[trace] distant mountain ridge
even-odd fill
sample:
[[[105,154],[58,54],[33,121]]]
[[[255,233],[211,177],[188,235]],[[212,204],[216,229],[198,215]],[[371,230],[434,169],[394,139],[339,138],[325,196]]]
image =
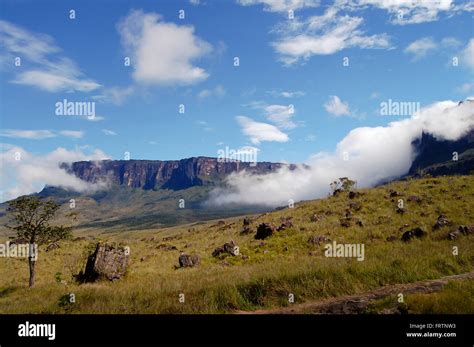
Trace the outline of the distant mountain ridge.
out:
[[[156,160],[105,160],[97,162],[87,161],[75,162],[71,164],[64,164],[60,166],[84,181],[95,183],[107,178],[111,183],[132,188],[141,188],[146,190],[155,189],[162,189],[181,190],[196,186],[211,185],[223,179],[231,173],[245,171],[257,174],[266,174],[277,170],[286,164],[266,162],[259,162],[255,163],[234,161],[224,161],[216,158],[204,157],[192,157],[187,159],[166,161]],[[294,164],[289,167],[294,168]]]

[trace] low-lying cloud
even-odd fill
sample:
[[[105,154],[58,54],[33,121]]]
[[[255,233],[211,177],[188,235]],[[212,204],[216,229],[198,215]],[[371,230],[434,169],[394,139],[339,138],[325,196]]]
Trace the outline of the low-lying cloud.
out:
[[[339,142],[333,153],[320,152],[312,156],[307,163],[310,167],[302,165],[293,170],[285,167],[273,173],[262,175],[253,175],[246,172],[234,173],[227,178],[227,188],[213,190],[209,203],[216,204],[238,203],[277,206],[287,204],[289,199],[296,201],[321,197],[329,193],[329,183],[338,178],[346,176],[356,180],[359,187],[370,187],[384,180],[395,178],[407,173],[416,155],[412,142],[421,136],[423,131],[431,133],[438,139],[457,140],[474,128],[474,101],[468,100],[460,104],[453,101],[440,101],[423,108],[410,118],[392,122],[385,126],[355,128]]]
[[[38,156],[32,153],[27,152],[23,148],[6,144],[1,144],[2,149],[0,153],[0,201],[7,201],[23,195],[35,193],[40,191],[47,185],[59,187],[69,190],[81,192],[91,192],[106,187],[107,183],[103,182],[93,184],[82,180],[72,174],[67,173],[64,169],[60,168],[60,163],[70,163],[78,161],[89,160],[95,161],[107,159],[107,155],[100,150],[94,150],[88,153],[81,149],[69,150],[60,147],[53,151],[47,154]]]

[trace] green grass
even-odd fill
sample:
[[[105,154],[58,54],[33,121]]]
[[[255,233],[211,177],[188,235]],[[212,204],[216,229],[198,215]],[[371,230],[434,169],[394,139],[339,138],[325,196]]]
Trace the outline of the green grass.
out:
[[[333,197],[299,203],[292,209],[284,209],[262,215],[254,215],[251,227],[254,231],[260,222],[272,222],[278,225],[281,217],[293,217],[293,227],[263,241],[253,239],[254,234],[240,235],[243,217],[235,217],[224,220],[231,227],[223,228],[214,221],[150,230],[83,229],[75,231],[76,236],[87,235],[97,239],[71,242],[63,242],[61,248],[48,253],[40,251],[38,265],[37,286],[27,289],[28,268],[25,260],[0,258],[0,313],[226,313],[238,310],[250,310],[288,306],[288,294],[293,293],[297,303],[364,292],[388,284],[407,283],[471,271],[474,264],[474,235],[464,236],[454,241],[445,240],[447,233],[460,224],[474,224],[474,176],[460,176],[401,181],[377,188],[358,190],[364,194],[350,201],[346,193]],[[127,243],[131,250],[130,266],[126,277],[116,282],[100,282],[92,284],[76,284],[71,277],[84,263],[87,249],[98,239]],[[365,261],[358,261],[354,258],[325,258],[324,243],[319,246],[310,245],[307,240],[312,235],[325,235],[339,243],[363,243],[365,247]],[[347,228],[340,225],[340,219],[351,201],[358,201],[363,207],[353,215],[364,222],[363,228],[354,224]],[[215,248],[233,239],[246,257],[226,257],[214,258],[210,255]],[[404,231],[419,226],[429,233],[425,238],[405,243],[400,241],[388,242],[386,237],[395,236],[399,239]],[[201,256],[201,264],[195,268],[175,269],[180,251]],[[404,194],[406,213],[402,215],[395,212],[398,197],[392,202],[388,195],[389,189],[394,189]],[[453,225],[437,231],[431,229],[440,213],[445,214]],[[430,300],[415,297],[412,303],[413,311],[428,310]],[[64,305],[63,295],[73,292],[76,297],[76,304]],[[432,309],[449,312],[462,309],[460,302],[451,310],[443,303]],[[178,250],[168,251],[156,247],[162,243],[176,246]],[[406,201],[409,195],[418,195],[424,199],[419,203]],[[319,222],[311,222],[310,217],[315,213],[323,217]],[[185,304],[178,302],[180,292],[185,294]],[[452,255],[453,246],[459,247],[459,256]],[[59,272],[60,279],[67,281],[67,286],[57,281]],[[171,236],[175,238],[165,242],[163,238]],[[474,313],[471,305],[464,309]]]

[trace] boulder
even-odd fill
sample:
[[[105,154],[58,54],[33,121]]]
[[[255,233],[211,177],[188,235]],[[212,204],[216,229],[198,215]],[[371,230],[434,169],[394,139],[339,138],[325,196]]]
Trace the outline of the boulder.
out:
[[[200,257],[197,255],[187,255],[183,253],[181,253],[181,254],[179,257],[179,266],[182,267],[193,267],[199,264],[200,262]]]
[[[252,231],[249,225],[244,225],[241,230],[240,234],[245,235],[251,233]]]
[[[243,220],[243,224],[244,228],[246,226],[250,226],[251,222],[251,219],[249,217],[245,217]]]
[[[282,231],[286,229],[291,228],[293,225],[292,220],[291,222],[292,217],[282,217],[281,219],[281,223],[279,227],[278,226],[277,231]]]
[[[386,238],[386,241],[391,242],[398,240],[398,237],[394,236],[390,236]]]
[[[351,218],[349,217],[344,217],[346,218],[341,218],[340,221],[340,225],[344,227],[346,227],[346,228],[351,226]]]
[[[125,274],[128,266],[129,258],[129,249],[123,246],[110,243],[98,243],[95,250],[88,258],[85,270],[83,274],[83,279],[88,282],[92,282],[101,279],[116,280],[122,278]]]
[[[389,195],[391,198],[399,196],[401,196],[401,195],[398,191],[391,189],[389,191]]]
[[[257,231],[257,232],[254,238],[258,240],[262,240],[268,237],[273,235],[275,231],[275,227],[273,224],[269,223],[262,223],[258,226]]]
[[[156,247],[158,249],[160,249],[168,251],[177,250],[177,247],[172,245],[162,244],[161,244]]]
[[[310,221],[313,222],[317,222],[321,220],[321,217],[316,214],[315,212],[310,218]]]
[[[426,235],[426,232],[424,231],[419,227],[418,227],[411,230],[405,232],[402,236],[402,241],[407,242],[414,238],[420,238]]]
[[[419,196],[413,195],[407,198],[407,201],[412,202],[414,202],[421,203],[423,199]]]
[[[449,221],[445,215],[441,214],[438,218],[434,226],[433,227],[434,230],[436,230],[448,225],[449,225],[450,222]]]
[[[48,252],[53,250],[56,249],[60,248],[60,246],[58,242],[54,242],[52,243],[47,246],[45,251]]]
[[[349,204],[349,208],[355,211],[359,211],[362,207],[362,205],[358,202],[352,202]]]
[[[233,242],[235,241],[230,241],[229,243],[225,243],[224,245],[217,248],[213,251],[212,255],[213,257],[217,257],[222,254],[228,254],[232,256],[236,256],[239,255],[239,250],[238,246]]]
[[[464,226],[466,225],[460,225],[458,229],[462,234],[466,235],[474,233],[474,225]]]

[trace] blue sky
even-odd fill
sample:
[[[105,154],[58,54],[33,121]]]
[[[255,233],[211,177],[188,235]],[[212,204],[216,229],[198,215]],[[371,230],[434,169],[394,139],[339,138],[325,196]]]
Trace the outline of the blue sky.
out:
[[[258,160],[300,162],[321,151],[330,152],[353,128],[381,126],[411,115],[380,116],[380,103],[390,99],[401,102],[418,102],[422,107],[441,100],[462,100],[474,93],[473,21],[474,5],[460,1],[420,2],[414,6],[411,1],[362,0],[346,1],[285,0],[121,1],[18,1],[2,0],[0,9],[1,79],[0,83],[1,141],[7,149],[15,146],[34,156],[45,156],[61,147],[71,151],[90,153],[95,150],[113,159],[122,159],[125,152],[130,152],[132,159],[178,159],[200,155],[216,157],[218,150],[227,146],[232,149],[251,146],[259,149]],[[75,102],[95,102],[97,117],[93,122],[82,116],[59,116],[55,114],[55,104],[64,99]],[[22,57],[21,66],[14,66],[15,57]],[[131,66],[124,66],[124,57],[131,57]],[[177,112],[180,104],[186,106],[184,115]],[[76,19],[69,19],[70,9],[75,10]],[[185,19],[179,19],[179,10],[185,10]],[[234,57],[240,57],[240,66],[234,66]],[[453,57],[459,58],[458,67],[452,64]],[[295,112],[288,114],[288,105],[293,105]],[[343,66],[344,57],[349,58],[349,66]],[[294,19],[289,19],[289,10],[294,10]]]

